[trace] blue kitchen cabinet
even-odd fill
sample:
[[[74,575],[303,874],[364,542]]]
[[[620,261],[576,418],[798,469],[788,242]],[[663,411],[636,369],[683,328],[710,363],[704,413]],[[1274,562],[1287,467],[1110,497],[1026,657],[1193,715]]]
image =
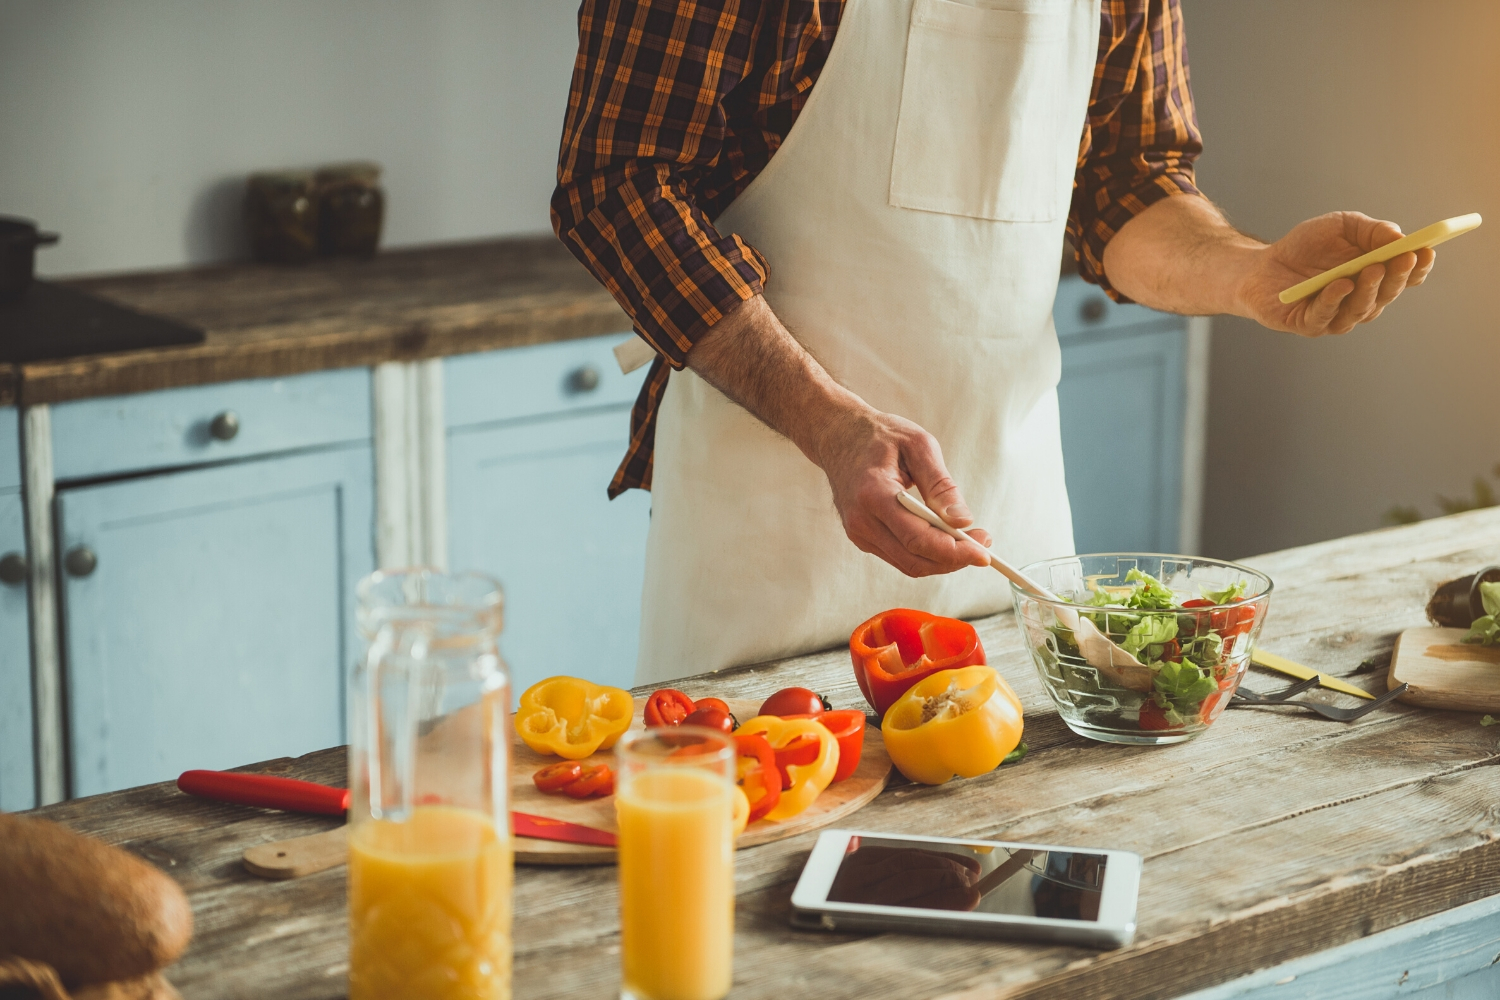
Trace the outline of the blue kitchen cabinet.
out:
[[[70,796],[81,796],[168,779],[189,768],[223,768],[337,745],[344,741],[343,677],[356,648],[353,586],[375,566],[370,376],[364,369],[67,403],[52,408],[53,449],[59,473],[54,508],[59,571]]]
[[[27,586],[23,575],[26,557],[17,412],[12,408],[0,408],[0,811],[8,812],[32,808],[35,804],[35,786],[32,711],[32,689]]]
[[[353,587],[374,566],[371,453],[368,445],[198,469],[60,490],[57,499],[59,547],[65,569],[62,589],[72,796],[81,796],[168,779],[189,768],[216,769],[338,745],[344,741],[343,677],[355,649]]]
[[[1187,409],[1187,319],[1109,301],[1102,291],[1075,278],[1065,278],[1060,287],[1053,314],[1062,350],[1062,375],[1058,390],[1066,478],[1073,518],[1077,552],[1121,551],[1178,552],[1182,515]]]
[[[650,497],[636,490],[610,502],[605,491],[628,442],[630,406],[645,372],[621,375],[609,350],[624,337],[614,336],[447,359],[444,372],[448,435],[449,561],[453,568],[479,570],[499,578],[505,590],[505,622],[501,642],[516,694],[545,676],[567,674],[628,688],[633,682]]]

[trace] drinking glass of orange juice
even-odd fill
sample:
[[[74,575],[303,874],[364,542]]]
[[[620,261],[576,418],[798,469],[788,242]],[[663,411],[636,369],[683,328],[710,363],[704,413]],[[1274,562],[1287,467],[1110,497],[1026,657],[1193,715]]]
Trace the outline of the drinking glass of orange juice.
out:
[[[358,585],[359,625],[367,652],[351,673],[349,692],[349,836],[350,1000],[510,1000],[513,854],[509,814],[508,676],[495,642],[501,627],[502,598],[498,584],[485,576],[418,569],[375,573]]]
[[[623,1000],[719,1000],[729,992],[732,980],[734,823],[732,817],[736,754],[731,736],[705,728],[685,726],[629,732],[617,744],[616,798],[621,915],[622,993]],[[690,887],[683,891],[663,894],[662,886]]]

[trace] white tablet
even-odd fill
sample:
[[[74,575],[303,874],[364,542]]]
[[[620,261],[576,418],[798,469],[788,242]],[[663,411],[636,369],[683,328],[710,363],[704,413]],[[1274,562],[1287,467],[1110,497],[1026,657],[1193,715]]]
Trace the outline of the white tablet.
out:
[[[1128,945],[1136,929],[1136,904],[1142,861],[1135,853],[1115,850],[876,833],[867,831],[831,830],[821,833],[793,893],[793,926],[829,930],[893,930],[952,935],[1012,938],[1110,948]]]

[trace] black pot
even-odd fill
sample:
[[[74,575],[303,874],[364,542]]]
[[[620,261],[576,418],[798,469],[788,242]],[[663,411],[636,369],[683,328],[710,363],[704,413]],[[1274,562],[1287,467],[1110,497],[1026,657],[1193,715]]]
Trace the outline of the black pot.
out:
[[[0,301],[9,301],[20,297],[31,284],[34,272],[35,247],[56,244],[60,238],[57,234],[39,232],[34,222],[20,218],[0,215]]]

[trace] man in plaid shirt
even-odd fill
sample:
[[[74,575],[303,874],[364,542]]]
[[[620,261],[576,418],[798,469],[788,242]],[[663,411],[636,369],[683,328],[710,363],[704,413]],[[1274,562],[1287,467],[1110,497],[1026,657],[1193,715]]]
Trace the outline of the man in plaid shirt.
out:
[[[1055,430],[1056,350],[1049,309],[1064,226],[1082,275],[1118,299],[1184,314],[1234,313],[1303,337],[1350,331],[1428,275],[1434,252],[1407,253],[1287,307],[1276,298],[1282,289],[1399,237],[1398,226],[1349,211],[1318,216],[1269,245],[1236,231],[1194,184],[1193,161],[1201,150],[1178,0],[582,0],[580,38],[551,209],[556,234],[616,297],[656,357],[633,413],[630,446],[609,490],[654,489],[641,667],[642,680],[816,648],[885,600],[963,615],[996,610],[1009,599],[992,584],[920,590],[899,582],[987,564],[991,533],[976,528],[965,542],[929,526],[896,503],[897,489],[913,486],[951,526],[988,526],[1012,561],[1071,551]],[[806,581],[786,610],[788,638],[760,641],[751,626],[727,640],[692,618],[731,619],[737,607],[776,608],[778,583],[750,584],[756,575]],[[764,570],[715,571],[729,550],[768,545]],[[800,605],[859,589],[837,613],[801,614]],[[789,539],[786,518],[806,519],[819,498],[829,516]],[[923,368],[979,371],[973,383],[916,373]],[[1049,280],[1034,263],[1051,246]],[[856,548],[899,570],[888,577]],[[959,486],[982,499],[972,512]],[[718,605],[703,593],[734,592]]]

